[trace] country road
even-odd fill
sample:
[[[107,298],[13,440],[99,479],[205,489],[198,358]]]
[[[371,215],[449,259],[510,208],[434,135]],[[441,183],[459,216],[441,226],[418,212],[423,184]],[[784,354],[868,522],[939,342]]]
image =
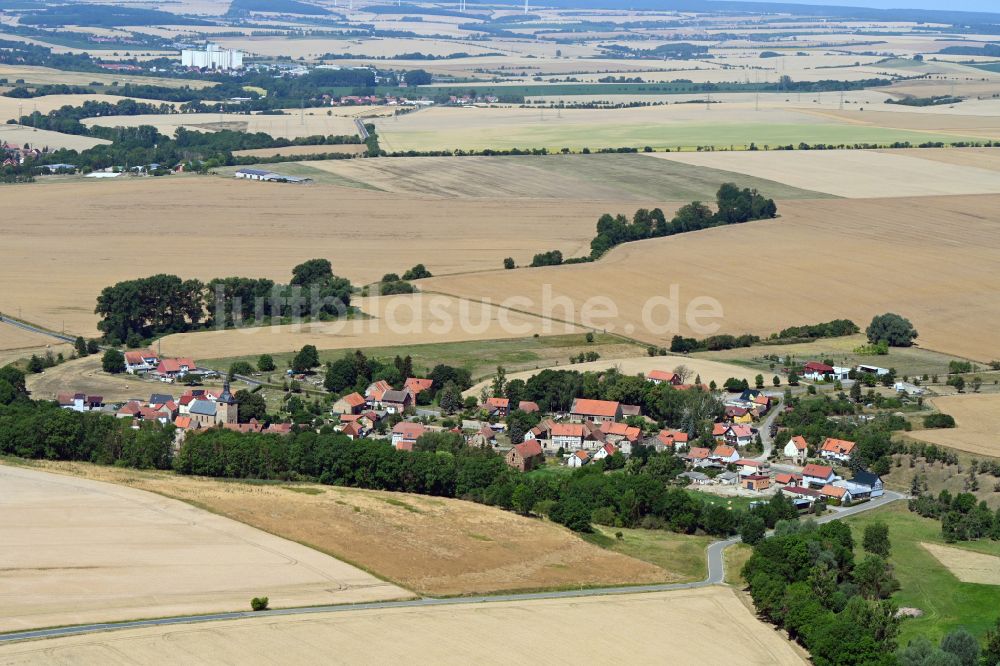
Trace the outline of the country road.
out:
[[[600,596],[683,590],[723,584],[725,577],[724,550],[739,541],[738,537],[714,542],[707,547],[708,574],[704,580],[686,583],[611,587],[543,592],[444,598],[424,597],[412,600],[302,607],[256,612],[249,611],[183,616],[112,623],[97,623],[0,634],[0,644],[26,640],[78,635],[121,629],[187,624],[262,617],[414,607],[422,607]],[[884,496],[867,503],[833,511],[816,519],[819,524],[875,509],[904,498],[901,494],[887,490]]]
[[[60,333],[37,327],[27,323],[1,315],[0,316],[0,322],[8,324],[24,330],[57,339],[63,342],[74,343],[76,339],[74,336]]]

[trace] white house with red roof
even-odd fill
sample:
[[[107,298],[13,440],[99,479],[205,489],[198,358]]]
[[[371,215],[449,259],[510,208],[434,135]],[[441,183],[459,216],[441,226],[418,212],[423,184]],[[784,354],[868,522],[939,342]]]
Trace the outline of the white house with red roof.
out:
[[[592,459],[595,460],[601,460],[616,453],[619,449],[613,444],[607,443],[601,447],[593,454]]]
[[[820,488],[831,484],[840,479],[834,472],[832,467],[812,463],[805,466],[802,471],[802,479],[804,484],[809,487]]]
[[[583,448],[585,439],[589,433],[583,424],[573,423],[553,423],[549,430],[548,449],[557,450],[561,448],[565,450],[574,450]]]
[[[819,456],[825,459],[846,463],[850,461],[856,446],[855,442],[831,438],[827,438],[822,444],[819,450]]]
[[[797,435],[791,438],[788,443],[784,446],[783,451],[784,457],[801,463],[806,460],[808,453],[808,444],[804,437]]]
[[[665,449],[676,451],[681,450],[689,445],[689,436],[687,432],[669,429],[664,429],[658,433],[656,439],[658,443],[657,448],[661,446]]]
[[[502,397],[488,397],[484,405],[487,411],[491,416],[506,417],[509,412],[509,399]]]
[[[433,387],[433,379],[417,378],[410,377],[405,380],[404,385],[404,389],[409,390],[414,397],[415,398],[420,393]]]
[[[724,437],[726,444],[737,447],[743,447],[747,446],[753,442],[754,432],[752,427],[748,425],[738,425],[734,424],[729,427]]]
[[[148,349],[127,351],[123,354],[125,361],[126,372],[130,374],[149,372],[156,369],[160,361],[156,353]]]
[[[666,383],[674,386],[682,384],[683,381],[680,375],[673,372],[658,370],[653,370],[646,374],[646,380],[657,385]]]
[[[584,466],[591,460],[590,454],[586,451],[582,450],[578,450],[569,456],[566,463],[568,467],[577,468]]]
[[[396,424],[392,431],[391,440],[394,447],[401,450],[408,450],[412,451],[417,439],[425,433],[426,429],[422,424],[413,422],[403,421]]]
[[[709,457],[713,461],[725,464],[733,463],[740,459],[739,452],[733,446],[724,444],[719,446],[714,449]]]
[[[190,372],[196,370],[197,366],[194,360],[190,358],[165,358],[160,360],[155,370],[155,374],[163,378],[175,379],[176,378],[182,378]]]

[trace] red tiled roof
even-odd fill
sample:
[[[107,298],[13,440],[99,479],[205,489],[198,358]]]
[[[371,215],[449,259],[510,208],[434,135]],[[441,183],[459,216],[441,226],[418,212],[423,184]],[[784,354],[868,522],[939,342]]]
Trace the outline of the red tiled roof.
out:
[[[692,447],[688,452],[685,457],[689,459],[701,460],[709,457],[711,452],[708,448],[696,447]]]
[[[803,367],[804,372],[809,373],[815,372],[823,374],[833,373],[834,369],[832,366],[818,362],[807,362]]]
[[[824,495],[840,499],[844,497],[846,490],[845,488],[838,487],[828,484],[823,487],[820,492]]]
[[[720,445],[710,454],[714,457],[729,457],[735,453],[736,453],[736,449],[730,446],[726,445]]]
[[[525,459],[536,456],[542,455],[542,451],[541,444],[536,440],[529,440],[513,447],[521,457]]]
[[[611,401],[584,399],[579,398],[574,400],[572,408],[572,413],[590,416],[611,417],[616,417],[620,403]]]
[[[363,396],[356,392],[343,396],[340,400],[347,402],[350,406],[355,407],[359,407],[365,404],[365,400]]]
[[[179,416],[174,420],[174,425],[179,428],[184,429],[191,427],[191,416]]]
[[[804,451],[808,449],[808,444],[804,437],[800,436],[795,436],[791,438],[790,442],[794,445],[797,450]]]
[[[577,437],[583,438],[586,434],[586,428],[581,424],[556,423],[552,425],[550,431],[550,436]]]
[[[763,465],[761,462],[749,459],[738,459],[734,464],[742,466],[755,467],[759,467]]]
[[[752,436],[753,432],[751,427],[747,425],[734,425],[730,427],[730,429],[736,437],[745,437]]]
[[[648,380],[655,381],[661,381],[673,383],[678,377],[676,373],[659,370],[652,370],[646,376]]]
[[[801,481],[801,475],[792,473],[778,473],[775,477],[775,481],[779,483],[785,484],[789,484],[793,482]]]
[[[409,389],[414,396],[419,393],[432,387],[433,383],[433,379],[415,378],[411,377],[406,379],[404,386],[405,389]]]
[[[725,434],[728,430],[730,426],[726,423],[715,423],[713,426],[713,436],[721,436]]]
[[[520,401],[518,408],[521,411],[528,413],[532,413],[539,412],[540,409],[537,403],[532,401]]]
[[[413,422],[402,421],[396,424],[393,429],[392,433],[401,435],[406,439],[416,439],[425,433],[425,427],[421,424]]]
[[[845,455],[849,455],[856,446],[854,442],[832,438],[827,438],[823,443],[821,447],[821,451]]]
[[[605,450],[608,455],[612,455],[618,451],[618,449],[615,445],[611,444],[606,444],[602,447],[604,451]]]
[[[509,408],[509,398],[493,397],[487,398],[486,405],[495,408]]]
[[[809,488],[798,486],[788,486],[781,490],[783,492],[813,497],[818,497],[822,494],[820,492]]]
[[[832,467],[815,464],[809,464],[804,467],[802,472],[803,476],[806,476],[823,479],[829,478],[833,471]]]
[[[590,458],[589,454],[585,451],[581,450],[576,450],[573,455],[585,462]]]

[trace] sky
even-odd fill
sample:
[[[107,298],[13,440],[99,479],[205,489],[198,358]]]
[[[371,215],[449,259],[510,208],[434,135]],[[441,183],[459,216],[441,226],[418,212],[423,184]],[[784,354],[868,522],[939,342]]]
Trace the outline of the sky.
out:
[[[996,0],[788,0],[800,4],[839,5],[866,7],[884,9],[893,8],[950,10],[969,11],[996,12],[1000,11],[1000,1]]]

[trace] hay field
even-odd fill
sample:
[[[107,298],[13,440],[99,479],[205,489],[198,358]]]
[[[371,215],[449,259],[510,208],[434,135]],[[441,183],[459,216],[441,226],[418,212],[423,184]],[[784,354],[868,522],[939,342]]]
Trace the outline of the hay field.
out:
[[[35,400],[55,400],[60,392],[70,391],[102,396],[106,402],[121,402],[133,399],[145,400],[154,392],[164,392],[164,384],[152,379],[146,380],[129,374],[111,375],[103,372],[101,364],[101,354],[96,354],[84,358],[70,360],[37,374],[28,374],[26,380],[28,389]],[[67,355],[72,349],[72,345],[65,345]]]
[[[650,146],[656,149],[703,146],[743,148],[753,142],[760,146],[806,143],[875,143],[939,141],[950,142],[983,134],[964,130],[962,122],[941,125],[956,125],[954,130],[931,132],[922,126],[928,123],[915,123],[920,131],[853,122],[828,114],[820,115],[792,109],[714,108],[707,110],[701,105],[679,105],[618,109],[591,109],[539,110],[527,108],[481,107],[436,107],[377,123],[381,146],[390,151],[448,149],[498,149],[544,147],[557,151],[563,147],[574,149],[630,146],[639,148]],[[888,113],[887,118],[909,117],[905,114]]]
[[[4,492],[4,547],[0,557],[0,596],[7,611],[0,620],[0,632],[79,623],[246,609],[250,598],[266,592],[276,607],[405,598],[412,595],[361,570],[313,550],[175,500],[131,488],[19,467],[0,466],[0,479]]]
[[[757,371],[731,364],[698,358],[671,355],[653,357],[645,356],[628,358],[604,359],[594,362],[570,364],[567,360],[561,360],[559,364],[548,369],[572,370],[582,372],[597,372],[615,368],[626,375],[645,374],[653,370],[662,370],[671,371],[681,365],[685,366],[692,372],[688,381],[693,382],[698,375],[706,385],[713,381],[720,387],[729,378],[745,379],[753,385]],[[542,368],[507,374],[508,380],[517,379],[527,380],[547,368]],[[466,391],[462,395],[478,397],[482,389],[490,384],[491,380],[484,380]],[[765,374],[768,386],[774,373]]]
[[[893,154],[898,154],[930,161],[961,166],[967,166],[995,171],[1000,171],[1000,149],[994,148],[951,148],[938,150],[914,149],[905,149],[889,151]]]
[[[535,335],[559,335],[582,332],[581,328],[570,324],[554,322],[481,302],[473,302],[442,295],[417,293],[413,295],[356,298],[351,303],[371,317],[339,321],[177,334],[162,338],[163,354],[192,355],[196,358],[216,358],[253,355],[263,352],[283,353],[299,350],[304,344],[311,344],[322,350],[353,349],[369,347],[391,347],[407,345],[521,338]]]
[[[1000,557],[970,551],[937,544],[922,542],[921,546],[928,551],[959,580],[966,583],[1000,586]]]
[[[834,151],[760,151],[653,153],[648,156],[694,165],[748,174],[801,188],[849,198],[871,198],[890,195],[897,197],[940,195],[1000,193],[1000,177],[995,170],[973,166],[952,164],[921,159],[916,154],[885,151],[838,150]],[[925,152],[947,152],[960,149],[919,149]],[[1000,149],[992,159],[1000,163]]]
[[[189,114],[159,114],[128,116],[111,116],[82,119],[82,123],[88,127],[97,125],[111,127],[136,127],[142,125],[151,125],[165,135],[172,136],[179,126],[190,130],[209,131],[227,129],[252,133],[262,132],[274,137],[291,139],[316,135],[354,135],[358,132],[352,119],[338,115],[327,116],[325,111],[321,113],[314,111],[301,116],[298,112],[286,111],[286,115],[193,113]]]
[[[680,573],[592,545],[561,526],[468,501],[401,493],[343,488],[313,484],[264,484],[181,476],[166,472],[127,470],[81,463],[47,462],[30,464],[66,474],[120,484],[180,500],[360,566],[385,579],[424,595],[461,595],[544,588],[684,581]]]
[[[62,353],[68,356],[72,351],[72,345],[62,343],[51,337],[27,331],[5,323],[0,323],[0,366],[25,358],[29,358],[33,354],[44,355],[48,350],[55,354]]]
[[[874,111],[834,110],[812,111],[812,115],[871,129],[877,127],[889,131],[902,131],[926,135],[926,138],[915,140],[917,142],[941,140],[931,137],[945,135],[971,137],[982,139],[1000,139],[1000,116],[992,115],[963,115],[955,113]]]
[[[1000,394],[965,394],[932,398],[932,403],[938,410],[955,418],[957,428],[941,429],[915,430],[910,433],[912,437],[946,447],[981,455],[1000,457],[1000,441],[997,437],[997,433],[1000,429]]]
[[[273,157],[280,156],[296,156],[338,153],[358,155],[365,152],[368,148],[363,144],[341,144],[339,145],[317,145],[289,146],[281,148],[268,148],[233,151],[233,156]]]
[[[634,202],[604,202],[522,201],[513,206],[507,198],[455,201],[315,185],[303,187],[189,176],[163,178],[51,183],[45,187],[5,188],[5,204],[21,213],[0,219],[0,311],[15,312],[21,306],[23,318],[56,329],[89,336],[95,333],[94,302],[101,289],[118,281],[164,272],[205,279],[231,275],[262,276],[286,282],[293,266],[310,257],[329,257],[336,272],[361,285],[379,279],[386,271],[401,272],[420,262],[435,274],[492,269],[510,255],[520,264],[529,263],[534,253],[558,247],[567,255],[587,253],[596,221],[603,212],[635,209]],[[181,242],[165,242],[151,249],[147,238],[161,236],[164,223]],[[358,233],[367,228],[377,233]]]
[[[652,199],[666,201],[713,200],[720,184],[730,182],[757,189],[780,199],[821,198],[822,193],[790,187],[777,182],[733,172],[687,165],[676,160],[652,162],[634,154],[573,155],[414,158],[383,158],[372,160],[310,161],[302,164],[336,176],[345,184],[361,185],[384,191],[455,198],[488,197],[540,198],[613,201],[631,199],[644,205]],[[620,211],[631,215],[632,209]]]
[[[177,103],[131,97],[102,94],[67,94],[65,95],[48,95],[27,99],[22,99],[0,96],[0,122],[5,122],[9,119],[17,119],[19,110],[24,115],[29,115],[36,110],[43,115],[67,105],[74,106],[81,106],[85,101],[116,103],[123,100],[130,100],[157,105],[164,104],[175,107]]]
[[[467,298],[520,296],[519,309],[536,313],[545,311],[547,288],[550,316],[581,322],[582,306],[589,305],[592,326],[663,346],[674,333],[704,337],[717,332],[769,334],[784,327],[845,317],[863,324],[881,312],[894,311],[911,318],[920,334],[921,347],[984,361],[996,357],[995,330],[1000,324],[1000,305],[994,296],[1000,285],[1000,258],[995,251],[1000,235],[994,216],[1000,195],[896,199],[789,201],[779,203],[780,218],[622,245],[594,264],[490,272],[428,279],[424,288]],[[716,302],[723,316],[688,319],[688,307],[712,316]],[[556,304],[560,296],[570,301]]]
[[[6,142],[10,144],[29,145],[33,147],[56,149],[62,148],[82,151],[98,145],[106,145],[112,143],[106,140],[78,135],[66,134],[48,130],[37,129],[25,126],[2,124],[0,128],[0,142]]]
[[[168,661],[210,665],[223,654],[234,663],[313,664],[320,653],[326,663],[489,664],[532,663],[559,664],[601,663],[662,664],[666,653],[676,664],[717,664],[729,662],[738,643],[741,663],[757,666],[784,666],[808,663],[780,634],[757,620],[730,588],[716,587],[694,590],[599,597],[521,601],[435,607],[369,610],[303,616],[263,617],[190,626],[126,630],[95,636],[70,637],[0,646],[0,659],[12,666],[42,661],[107,666]],[[708,626],[725,626],[727,641],[714,638]],[[614,630],[597,629],[614,623]]]

